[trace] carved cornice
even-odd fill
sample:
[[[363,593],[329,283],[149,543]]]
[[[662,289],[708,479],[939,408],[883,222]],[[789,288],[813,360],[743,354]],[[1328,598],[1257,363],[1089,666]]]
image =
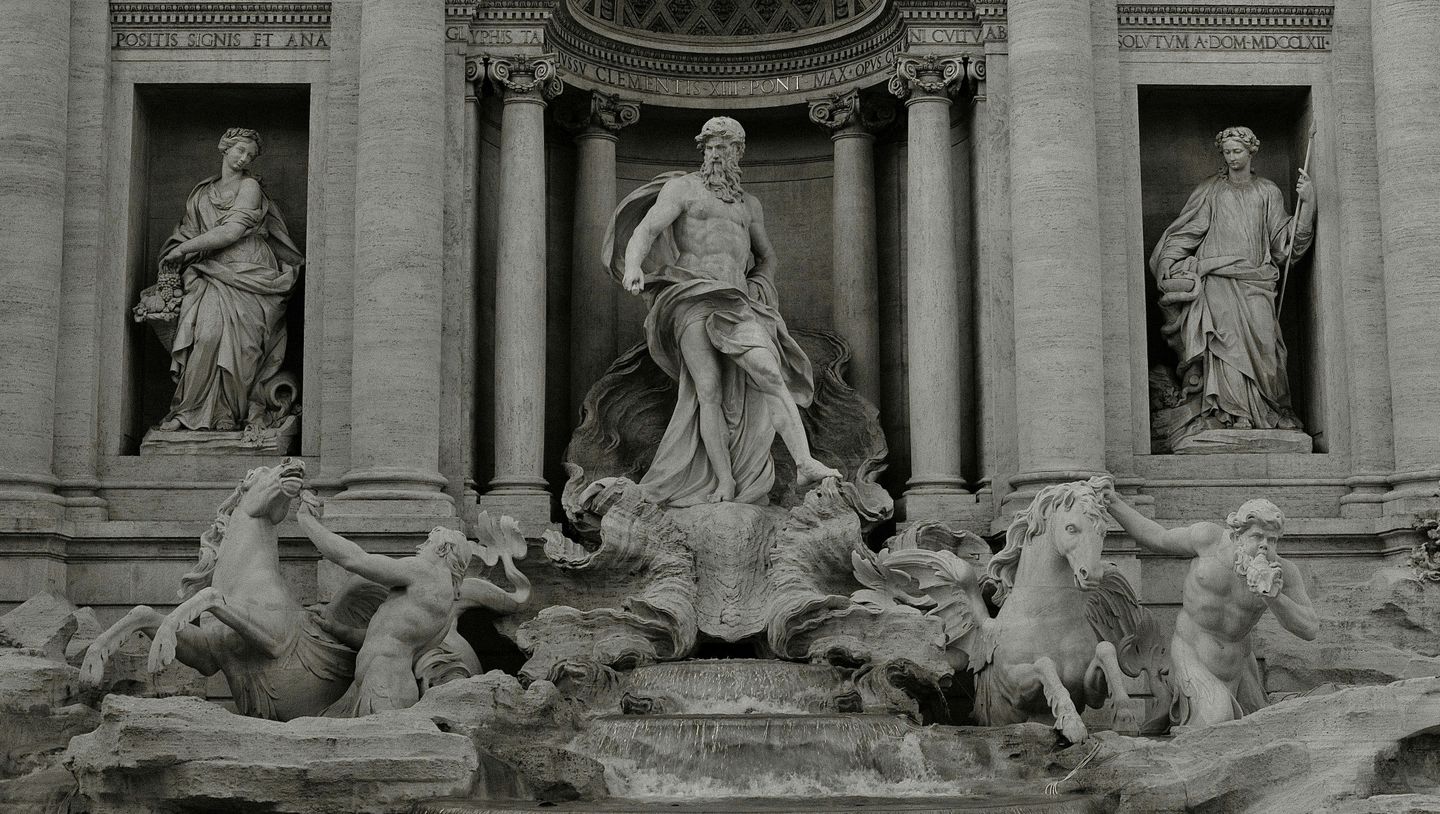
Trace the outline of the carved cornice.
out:
[[[1306,30],[1330,30],[1333,23],[1333,6],[1299,6],[1277,5],[1225,6],[1191,4],[1183,5],[1170,4],[1162,5],[1122,4],[1117,7],[1118,24],[1123,28],[1209,29]]]
[[[1334,7],[1263,5],[1240,6],[1188,5],[1149,5],[1128,4],[1117,6],[1120,51],[1183,52],[1223,52],[1270,51],[1321,52],[1330,50]]]
[[[578,134],[612,134],[640,120],[640,104],[634,101],[621,98],[618,94],[592,91],[587,98],[583,97],[570,107],[557,110],[556,116],[562,126]]]
[[[112,27],[117,29],[176,28],[252,28],[275,27],[290,29],[329,29],[331,24],[331,2],[197,2],[111,2],[109,7]]]
[[[983,68],[977,68],[973,77],[969,68],[972,59],[967,56],[941,56],[904,53],[897,56],[894,72],[888,84],[890,92],[902,100],[911,100],[928,97],[948,97],[968,79],[978,80],[984,73]]]
[[[450,24],[468,24],[477,17],[479,0],[446,0],[446,22]]]
[[[504,89],[506,99],[537,99],[544,101],[554,98],[564,91],[564,84],[559,77],[554,53],[537,56],[516,55],[509,57],[491,57],[487,59],[488,77]]]
[[[841,94],[833,94],[823,99],[809,102],[809,117],[811,121],[828,129],[835,135],[863,132],[872,133],[884,128],[895,120],[893,102],[884,105],[870,95],[862,96],[857,89]]]

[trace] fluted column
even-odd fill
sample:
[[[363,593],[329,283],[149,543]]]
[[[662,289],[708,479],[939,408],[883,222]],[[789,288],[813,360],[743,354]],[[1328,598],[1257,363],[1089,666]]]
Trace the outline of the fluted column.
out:
[[[894,120],[893,108],[861,97],[857,90],[810,103],[810,120],[830,130],[833,145],[832,250],[833,326],[851,344],[852,358],[848,378],[856,390],[872,404],[880,404],[878,259],[877,252],[874,158],[874,133]]]
[[[603,239],[617,202],[616,151],[619,130],[639,120],[639,104],[594,90],[581,107],[565,117],[562,123],[575,133],[578,157],[573,230],[571,282],[571,363],[570,416],[577,421],[578,410],[588,389],[599,379],[618,353],[615,318],[619,285],[609,277],[601,251]]]
[[[1440,253],[1440,175],[1435,170],[1440,157],[1440,114],[1433,101],[1440,98],[1440,65],[1432,54],[1440,32],[1440,1],[1374,0],[1371,6],[1375,96],[1375,128],[1379,175],[1379,197],[1393,418],[1395,469],[1385,511],[1395,513],[1436,507],[1435,482],[1440,479],[1440,323],[1440,274],[1435,273],[1434,260]]]
[[[903,505],[906,520],[943,516],[966,490],[961,472],[959,333],[962,323],[954,241],[954,202],[950,139],[950,95],[965,79],[965,62],[959,58],[899,55],[889,89],[905,101],[908,121],[905,292],[911,470]]]
[[[502,92],[499,216],[495,305],[495,411],[494,476],[481,505],[507,513],[526,524],[548,522],[549,498],[543,473],[546,358],[546,243],[544,113],[547,101],[563,91],[552,55],[533,57],[492,58],[488,64],[489,76]]]
[[[443,108],[445,104],[444,7],[429,0],[364,0],[361,5],[356,173],[354,295],[350,469],[342,478],[345,488],[335,509],[342,514],[447,516],[453,513],[451,498],[440,491],[446,482],[439,472],[439,438],[445,148]]]
[[[52,467],[53,456],[58,334],[64,228],[71,7],[69,0],[9,3],[0,17],[0,72],[5,78],[0,98],[0,220],[0,268],[4,271],[0,296],[0,410],[6,426],[0,436],[0,518],[56,516],[62,511]]]
[[[1100,240],[1091,12],[1089,0],[1012,0],[1008,7],[1011,154],[1012,250],[1014,285],[1015,361],[1019,472],[1011,481],[1019,501],[1043,484],[1075,479],[1105,469]]]

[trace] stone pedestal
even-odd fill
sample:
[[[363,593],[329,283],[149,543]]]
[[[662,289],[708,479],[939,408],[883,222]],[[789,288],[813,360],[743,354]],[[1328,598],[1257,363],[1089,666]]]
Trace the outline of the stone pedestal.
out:
[[[621,289],[611,276],[601,255],[604,235],[617,202],[616,151],[619,130],[639,120],[639,105],[610,94],[592,92],[581,108],[569,112],[563,123],[576,134],[578,166],[576,176],[571,283],[570,416],[575,420],[587,390],[600,378],[619,352],[614,316]]]
[[[954,205],[950,134],[950,95],[964,79],[965,65],[960,59],[905,55],[899,56],[889,90],[905,100],[908,116],[906,254],[906,330],[912,471],[905,498],[906,520],[919,518],[917,498],[930,503],[925,514],[967,494],[961,472],[961,397],[959,360],[961,319],[954,236]]]
[[[8,5],[0,24],[0,70],[6,78],[4,92],[0,94],[0,213],[0,257],[6,270],[0,336],[4,362],[0,367],[0,414],[5,417],[5,431],[0,438],[0,517],[57,516],[63,511],[52,469],[59,314],[64,233],[69,46],[71,6],[69,0],[43,0]]]
[[[440,370],[444,163],[444,121],[434,113],[444,108],[444,9],[426,0],[364,0],[361,7],[358,140],[356,153],[355,250],[350,470],[341,478],[346,489],[329,504],[334,515],[418,515],[420,524],[453,515],[453,499],[441,492],[446,480],[439,474]]]
[[[1199,432],[1176,443],[1173,452],[1177,454],[1256,453],[1311,453],[1313,446],[1312,438],[1306,433],[1296,430],[1259,429],[1239,430],[1212,429]]]
[[[550,498],[543,475],[546,357],[546,228],[545,203],[544,114],[547,101],[563,91],[552,56],[493,58],[489,63],[490,78],[502,90],[504,103],[501,126],[501,172],[495,304],[494,473],[488,493],[481,498],[480,507],[511,514],[528,530],[549,520]]]
[[[893,109],[852,91],[810,104],[810,119],[830,131],[834,148],[834,167],[832,201],[833,327],[849,340],[852,354],[848,377],[857,391],[872,404],[880,404],[881,379],[879,368],[880,342],[874,160],[874,133],[894,120]]]
[[[1386,513],[1437,507],[1435,481],[1440,479],[1440,352],[1440,328],[1435,317],[1440,311],[1440,277],[1433,272],[1433,259],[1440,250],[1440,178],[1434,162],[1440,153],[1440,112],[1426,101],[1440,97],[1440,64],[1433,58],[1434,43],[1440,36],[1440,16],[1434,3],[1399,0],[1375,0],[1371,7],[1375,94],[1375,128],[1379,175],[1379,206],[1382,237],[1394,440],[1395,471],[1390,480],[1395,490],[1386,496]]]
[[[1044,485],[1078,479],[1105,470],[1103,375],[1102,287],[1091,8],[1088,0],[1016,0],[1008,5],[1009,45],[1011,196],[1015,363],[1019,474],[1011,481],[1018,491],[1006,504],[1018,507]]]

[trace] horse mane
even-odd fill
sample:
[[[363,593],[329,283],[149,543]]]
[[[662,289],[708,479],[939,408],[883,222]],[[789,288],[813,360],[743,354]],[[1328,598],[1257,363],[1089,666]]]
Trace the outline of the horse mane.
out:
[[[252,482],[257,469],[251,471],[222,502],[217,510],[217,514],[209,529],[201,534],[199,558],[196,567],[181,578],[181,586],[177,593],[181,601],[188,599],[211,584],[219,553],[231,515]]]
[[[1016,513],[1007,531],[1005,547],[990,559],[983,582],[994,587],[993,601],[996,606],[1002,605],[1013,587],[1016,574],[1025,544],[1031,539],[1046,532],[1049,516],[1058,509],[1069,509],[1079,504],[1085,515],[1103,528],[1104,521],[1103,504],[1095,487],[1090,482],[1076,481],[1046,486],[1041,490],[1026,509]]]

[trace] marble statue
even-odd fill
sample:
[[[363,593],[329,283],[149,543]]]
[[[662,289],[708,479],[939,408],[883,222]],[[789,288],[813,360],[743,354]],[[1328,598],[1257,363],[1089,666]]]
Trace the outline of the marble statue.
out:
[[[275,441],[276,436],[293,435],[296,381],[280,370],[287,349],[286,310],[304,258],[288,234],[282,213],[248,169],[261,153],[261,138],[255,130],[231,127],[219,141],[220,172],[197,185],[189,194],[183,219],[161,248],[160,282],[143,293],[134,317],[156,325],[171,354],[171,371],[176,387],[168,412],[151,434],[150,441],[185,440],[186,431],[240,432],[257,451],[283,451]],[[169,436],[180,431],[180,440]]]
[[[205,675],[225,674],[238,713],[278,720],[317,715],[345,692],[353,670],[355,651],[323,630],[326,617],[361,625],[374,600],[357,591],[343,594],[318,614],[299,604],[280,571],[277,529],[302,487],[305,468],[301,460],[287,458],[278,466],[254,468],[219,508],[214,524],[201,537],[200,559],[195,569],[182,578],[179,606],[167,615],[140,605],[95,639],[85,654],[81,676],[91,686],[100,683],[107,659],[134,633],[141,630],[153,638],[149,663],[152,673],[177,659]]]
[[[358,648],[353,682],[347,692],[320,714],[330,717],[359,717],[386,710],[408,708],[419,700],[422,688],[479,673],[479,665],[468,645],[454,632],[459,613],[474,607],[486,607],[501,613],[515,612],[528,596],[530,585],[513,566],[512,559],[524,556],[524,543],[513,520],[501,518],[508,535],[501,535],[487,514],[481,516],[481,527],[491,531],[481,549],[483,558],[489,565],[502,558],[517,591],[509,594],[483,579],[464,577],[474,550],[462,531],[441,527],[434,528],[412,557],[395,558],[367,552],[355,543],[325,528],[321,522],[322,502],[311,492],[303,492],[297,518],[303,531],[325,558],[355,575],[386,588],[386,596],[363,629],[336,624],[323,625],[327,631]],[[519,540],[519,551],[509,543]]]
[[[1266,705],[1266,697],[1249,635],[1266,611],[1271,610],[1283,628],[1307,642],[1318,636],[1318,619],[1296,565],[1278,556],[1277,546],[1283,532],[1284,514],[1265,498],[1248,500],[1226,519],[1226,528],[1207,521],[1169,531],[1129,506],[1110,487],[1103,495],[1110,513],[1141,547],[1160,553],[1192,557],[1183,589],[1182,605],[1170,649],[1176,699],[1170,716],[1176,724],[1212,724],[1235,719]]]
[[[709,502],[764,503],[775,477],[770,447],[777,432],[795,460],[797,482],[804,486],[841,473],[813,458],[798,409],[811,403],[814,387],[810,361],[788,332],[778,310],[774,282],[776,255],[765,229],[761,202],[741,189],[739,161],[746,145],[742,125],[725,116],[708,120],[696,140],[705,157],[698,172],[663,174],[622,200],[605,238],[604,260],[628,293],[643,295],[649,308],[645,326],[648,350],[658,365],[679,384],[678,398],[666,432],[640,486],[651,502],[679,508]]]
[[[1281,191],[1274,183],[1253,173],[1250,162],[1260,143],[1249,127],[1229,127],[1214,138],[1226,167],[1196,188],[1176,220],[1166,229],[1149,257],[1149,268],[1159,286],[1163,336],[1178,356],[1176,397],[1156,414],[1157,429],[1172,451],[1240,451],[1247,445],[1279,451],[1310,451],[1310,442],[1292,408],[1286,367],[1287,353],[1278,320],[1277,292],[1283,290],[1283,269],[1306,253],[1313,241],[1316,208],[1312,184],[1303,168],[1295,190],[1299,201],[1295,217],[1287,216]],[[1291,433],[1235,435],[1235,431],[1287,430]],[[1264,446],[1267,440],[1301,444],[1301,448]],[[1186,443],[1206,432],[1199,443]]]
[[[1160,673],[1158,652],[1140,653],[1154,624],[1115,565],[1100,560],[1105,533],[1103,493],[1112,488],[1108,476],[1045,487],[1008,527],[1005,547],[990,559],[983,577],[970,563],[950,551],[918,548],[852,553],[855,576],[866,587],[851,597],[870,606],[908,605],[940,618],[957,668],[968,669],[975,677],[974,716],[980,725],[994,726],[1031,721],[1050,723],[1073,743],[1088,736],[1080,711],[1087,707],[1099,708],[1109,699],[1119,708],[1130,700],[1123,679],[1148,669],[1153,683]],[[992,601],[1001,608],[992,619],[981,588],[993,587]]]

